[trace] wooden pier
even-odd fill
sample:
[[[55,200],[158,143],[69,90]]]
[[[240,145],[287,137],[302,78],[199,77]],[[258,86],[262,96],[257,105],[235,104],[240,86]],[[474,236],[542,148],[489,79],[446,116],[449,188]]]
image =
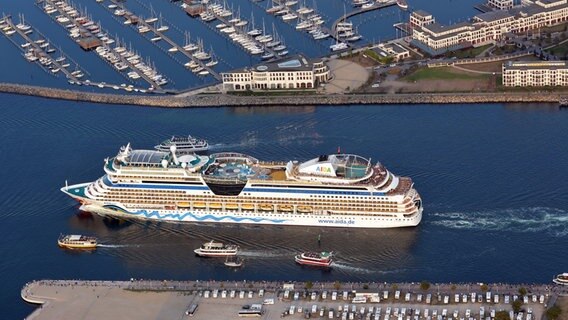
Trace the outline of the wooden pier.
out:
[[[106,49],[111,51],[119,58],[121,62],[128,66],[132,71],[134,71],[142,78],[151,85],[152,88],[159,90],[162,88],[151,78],[141,71],[129,61],[119,54],[115,52],[113,48],[103,43],[100,44],[106,48]],[[47,3],[55,8],[59,14],[65,17],[71,21],[75,26],[85,31],[88,36],[83,38],[97,38],[92,33],[84,28],[82,24],[78,22],[75,18],[70,15],[58,5],[56,5],[54,0],[41,0],[43,1],[37,2],[38,6],[42,3]],[[99,24],[100,31],[103,31],[101,26]],[[53,15],[49,14],[48,15],[53,18]],[[67,5],[71,5],[69,3],[65,2]],[[43,8],[39,8],[44,12]],[[57,22],[64,27],[61,23]]]
[[[23,31],[18,28],[12,21],[10,15],[3,18],[6,23],[13,29],[28,43],[33,47],[35,54],[50,59],[52,65],[60,71],[65,74],[67,78],[73,81],[78,81],[78,78],[70,72],[58,62],[50,57],[48,53],[47,53],[33,40]],[[45,69],[43,65],[40,63],[41,67]],[[49,72],[52,73],[54,72]]]
[[[145,22],[145,19],[140,18],[137,23],[138,26],[144,26],[146,27],[157,36],[167,43],[178,52],[184,55],[189,59],[196,63],[205,70],[207,70],[216,80],[221,81],[221,75],[215,71],[200,60],[195,58],[192,54],[188,52],[180,45],[175,42],[170,38],[166,36],[163,32],[159,31],[155,28],[153,24]],[[115,0],[109,0],[120,8],[124,10],[128,11],[123,2]]]

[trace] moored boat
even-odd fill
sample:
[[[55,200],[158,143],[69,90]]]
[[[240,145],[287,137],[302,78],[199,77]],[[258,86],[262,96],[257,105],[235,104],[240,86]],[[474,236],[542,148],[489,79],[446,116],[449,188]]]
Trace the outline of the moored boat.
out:
[[[202,257],[218,257],[233,256],[237,255],[238,251],[238,246],[234,245],[226,245],[220,242],[216,242],[212,241],[205,243],[199,248],[194,250],[195,254]]]
[[[78,249],[95,249],[97,245],[97,240],[95,237],[91,237],[82,235],[67,235],[61,234],[58,239],[58,245],[63,248]]]
[[[333,261],[332,258],[332,252],[304,252],[301,254],[295,256],[295,260],[297,264],[304,265],[320,267],[330,267]]]

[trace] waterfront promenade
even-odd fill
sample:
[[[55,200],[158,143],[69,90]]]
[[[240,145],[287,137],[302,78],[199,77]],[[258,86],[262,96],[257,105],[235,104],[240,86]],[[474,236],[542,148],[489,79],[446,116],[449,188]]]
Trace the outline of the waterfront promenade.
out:
[[[311,289],[306,289],[306,282],[226,281],[183,281],[130,279],[130,281],[41,280],[26,284],[21,291],[22,298],[27,302],[42,305],[26,319],[104,319],[184,319],[184,313],[191,304],[200,304],[195,319],[236,319],[242,306],[246,304],[261,303],[266,299],[273,299],[274,304],[265,305],[263,319],[276,319],[292,306],[298,307],[331,310],[346,305],[355,306],[351,301],[357,293],[376,294],[381,300],[357,305],[357,313],[361,306],[385,310],[392,307],[395,311],[408,309],[410,315],[418,313],[418,319],[426,319],[425,310],[441,313],[445,310],[463,315],[471,312],[472,316],[480,313],[482,308],[488,314],[493,310],[511,310],[510,302],[506,300],[518,294],[521,287],[528,290],[524,306],[525,314],[530,309],[534,320],[540,320],[550,300],[566,293],[566,288],[542,284],[513,285],[509,284],[486,284],[486,289],[479,283],[457,284],[431,284],[427,291],[417,283],[342,283],[336,282],[310,283]],[[490,292],[491,299],[487,299],[485,289]],[[301,318],[301,314],[291,318]]]
[[[172,108],[193,107],[255,106],[295,106],[346,105],[371,104],[375,105],[392,104],[466,104],[489,103],[552,103],[557,104],[565,98],[568,94],[559,92],[502,92],[480,93],[420,93],[398,94],[293,94],[246,96],[216,93],[210,94],[188,95],[187,93],[182,96],[170,95],[129,95],[97,93],[17,84],[0,83],[0,92],[74,101],[110,104],[117,104]]]

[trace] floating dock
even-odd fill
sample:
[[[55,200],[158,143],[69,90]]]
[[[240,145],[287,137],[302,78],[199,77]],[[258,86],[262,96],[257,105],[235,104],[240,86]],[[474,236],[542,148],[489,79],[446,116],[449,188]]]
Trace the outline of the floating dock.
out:
[[[163,33],[165,32],[158,31],[156,27],[155,28],[153,24],[144,22],[144,19],[138,19],[136,25],[146,27],[153,33],[162,40],[168,43],[171,47],[176,49],[176,53],[180,53],[187,57],[188,59],[193,61],[203,68],[203,69],[208,71],[216,80],[221,81],[221,77],[219,73],[218,73],[210,67],[209,67],[204,63],[200,60],[195,58],[192,54],[186,51],[183,47],[172,40]],[[114,4],[119,8],[123,10],[127,10],[123,1],[111,0],[109,1]],[[130,24],[134,26],[136,24]]]
[[[53,66],[58,70],[66,75],[66,77],[72,81],[80,81],[73,73],[69,71],[64,67],[55,59],[51,58],[51,56],[46,52],[43,49],[38,43],[33,40],[22,30],[15,25],[12,21],[10,16],[6,16],[1,19],[5,22],[21,37],[22,37],[25,42],[30,44],[34,51],[35,56],[39,58],[48,58]],[[39,65],[45,70],[50,73],[55,75],[56,74],[47,69],[38,61]],[[12,42],[21,49],[23,48],[10,39],[11,43]],[[31,30],[35,29],[30,25]]]
[[[36,3],[39,7],[42,3],[47,4],[57,10],[58,14],[66,18],[74,25],[78,28],[83,29],[81,39],[86,42],[82,46],[83,49],[91,50],[97,47],[102,46],[111,51],[119,58],[121,62],[137,73],[142,78],[151,85],[153,89],[161,91],[161,86],[155,81],[118,53],[115,52],[113,48],[101,42],[99,43],[93,43],[89,42],[89,39],[93,39],[100,40],[90,31],[85,29],[83,25],[73,16],[61,6],[57,5],[57,1],[51,0],[42,0]],[[57,20],[53,15],[48,13],[43,8],[39,8],[53,18],[56,22],[67,30],[67,27]],[[103,31],[101,26],[99,25],[100,31]],[[72,6],[68,3],[64,2],[68,6]],[[103,85],[104,88],[107,85]]]

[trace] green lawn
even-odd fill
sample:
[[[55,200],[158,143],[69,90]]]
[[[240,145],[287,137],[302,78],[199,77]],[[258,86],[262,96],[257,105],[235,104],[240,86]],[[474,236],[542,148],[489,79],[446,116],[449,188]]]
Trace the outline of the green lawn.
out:
[[[564,57],[568,52],[568,42],[561,44],[550,49],[546,50],[546,51],[559,57]]]
[[[481,79],[486,78],[490,75],[478,74],[472,74],[457,72],[453,69],[448,67],[433,68],[429,68],[425,68],[419,69],[415,72],[403,78],[403,80],[409,81],[432,80],[462,80]]]
[[[461,50],[452,52],[451,56],[453,57],[454,56],[460,59],[465,58],[473,58],[484,51],[485,50],[492,46],[493,45],[486,45],[484,46]]]

